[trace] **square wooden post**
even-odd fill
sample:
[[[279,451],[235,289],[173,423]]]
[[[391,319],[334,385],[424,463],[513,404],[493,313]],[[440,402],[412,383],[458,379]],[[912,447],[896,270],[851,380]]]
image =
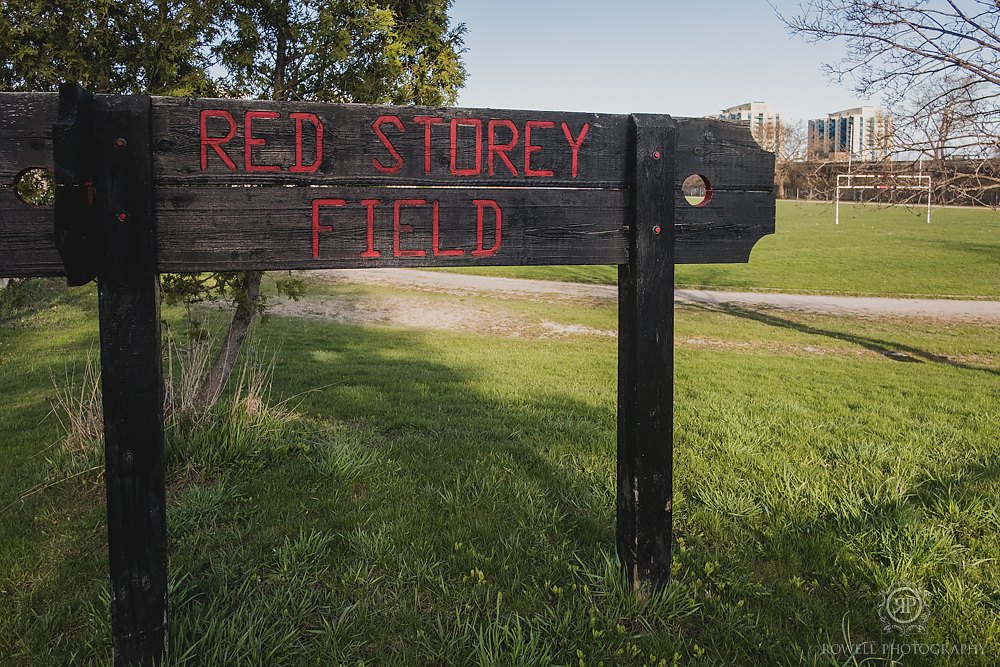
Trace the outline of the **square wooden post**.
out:
[[[669,580],[672,521],[672,455],[674,211],[676,122],[667,115],[632,115],[631,122],[632,155],[630,181],[632,199],[627,262],[619,266],[619,352],[617,490],[617,550],[625,575],[634,589],[649,591],[662,587]]]
[[[163,390],[156,241],[151,154],[151,103],[148,97],[102,95],[93,97],[93,220],[100,241],[98,278],[107,501],[114,665],[124,666],[161,664],[167,654],[167,560],[163,418]]]

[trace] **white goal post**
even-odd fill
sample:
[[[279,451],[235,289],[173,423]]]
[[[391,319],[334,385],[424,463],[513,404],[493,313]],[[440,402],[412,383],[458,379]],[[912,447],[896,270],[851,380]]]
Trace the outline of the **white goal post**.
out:
[[[835,224],[839,224],[839,207],[841,190],[865,190],[888,191],[896,190],[915,191],[922,191],[927,193],[926,221],[929,225],[931,221],[931,207],[932,187],[930,175],[863,174],[848,174],[837,174],[837,180],[835,200]]]

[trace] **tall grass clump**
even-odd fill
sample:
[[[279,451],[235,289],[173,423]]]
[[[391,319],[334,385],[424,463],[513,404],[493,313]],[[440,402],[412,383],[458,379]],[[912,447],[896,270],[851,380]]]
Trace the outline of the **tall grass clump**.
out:
[[[103,441],[103,409],[101,393],[99,362],[94,354],[87,354],[82,371],[66,369],[61,379],[52,376],[54,391],[50,401],[50,412],[58,421],[62,435],[49,451],[48,460],[54,472],[54,478],[59,479],[82,476],[89,479],[89,473],[94,473],[93,479],[97,478],[102,467]]]
[[[248,344],[242,365],[230,380],[230,389],[210,410],[199,409],[195,400],[199,383],[209,363],[212,343],[208,336],[191,337],[183,346],[168,337],[165,347],[164,400],[165,435],[168,470],[176,474],[213,474],[227,468],[249,465],[258,468],[270,459],[293,450],[309,451],[302,420],[285,402],[272,399],[273,357],[269,358],[254,343]],[[59,423],[61,434],[47,455],[53,471],[48,482],[57,482],[76,476],[96,483],[103,469],[103,416],[99,360],[91,353],[81,369],[67,370],[62,377],[53,377],[54,392],[51,401],[51,413]]]
[[[246,347],[242,365],[230,381],[230,390],[211,409],[203,410],[197,406],[196,397],[199,384],[211,358],[212,340],[205,336],[191,337],[184,349],[171,343],[166,376],[165,424],[168,465],[209,473],[235,466],[261,467],[267,460],[295,449],[308,450],[301,433],[300,419],[285,401],[275,402],[272,397],[274,357],[267,358],[254,341]]]

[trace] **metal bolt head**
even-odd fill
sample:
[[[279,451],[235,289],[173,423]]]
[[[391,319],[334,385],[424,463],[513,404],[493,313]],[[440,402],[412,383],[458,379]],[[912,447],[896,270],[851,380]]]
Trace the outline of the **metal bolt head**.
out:
[[[660,234],[661,232],[661,227],[658,225],[657,225],[653,227],[653,230],[654,234]]]
[[[124,147],[128,144],[127,143],[126,139],[120,137],[115,140],[115,145],[120,148]]]
[[[653,158],[655,159],[659,159],[661,158],[661,154],[659,151],[655,151],[653,154]]]
[[[119,212],[117,215],[118,220],[123,222],[127,220],[127,213],[123,212]]]

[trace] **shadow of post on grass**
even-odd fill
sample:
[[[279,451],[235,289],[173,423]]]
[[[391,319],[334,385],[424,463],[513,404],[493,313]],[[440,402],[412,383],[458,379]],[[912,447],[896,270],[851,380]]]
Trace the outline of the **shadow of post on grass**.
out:
[[[934,353],[906,344],[834,330],[822,328],[776,315],[763,309],[756,309],[729,303],[707,304],[692,304],[688,307],[705,311],[722,313],[776,327],[788,329],[811,335],[827,337],[856,345],[897,362],[921,363],[930,362],[968,370],[972,370],[1000,376],[1000,370],[991,368],[971,365],[946,356]]]

